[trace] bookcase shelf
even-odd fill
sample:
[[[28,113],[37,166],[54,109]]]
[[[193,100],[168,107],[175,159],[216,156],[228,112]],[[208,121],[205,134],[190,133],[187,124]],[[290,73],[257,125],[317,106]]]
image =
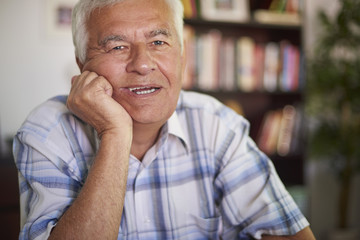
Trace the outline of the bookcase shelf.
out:
[[[230,28],[236,27],[247,28],[256,29],[256,28],[261,30],[262,31],[266,29],[275,30],[297,31],[301,31],[302,27],[299,25],[292,25],[270,24],[266,24],[260,23],[252,19],[246,22],[234,22],[206,20],[200,17],[198,18],[194,18],[184,19],[184,23],[194,25],[207,27],[210,25],[214,27],[232,27]]]
[[[272,160],[279,174],[280,178],[284,181],[285,185],[301,185],[304,183],[303,174],[305,151],[304,121],[302,110],[304,99],[303,89],[305,84],[304,65],[304,59],[302,55],[303,33],[301,25],[289,25],[265,24],[257,22],[252,18],[247,22],[231,22],[206,20],[200,17],[183,20],[194,32],[197,37],[215,30],[220,34],[222,39],[231,38],[238,39],[244,37],[249,37],[257,44],[265,45],[271,42],[280,44],[285,41],[296,47],[299,51],[301,55],[298,71],[299,86],[295,89],[289,90],[278,89],[271,91],[264,89],[256,89],[249,91],[245,91],[236,87],[232,89],[225,89],[217,86],[213,88],[204,88],[197,84],[191,85],[187,90],[193,90],[211,95],[228,105],[229,101],[239,103],[241,113],[248,119],[251,125],[250,132],[250,136],[258,143],[261,136],[268,113],[274,111],[283,111],[286,106],[294,106],[297,116],[300,116],[297,123],[297,133],[291,136],[296,140],[296,147],[290,149],[288,153],[284,155],[276,152],[271,153],[267,153]],[[253,8],[261,1],[251,1],[251,11],[257,10]],[[223,51],[223,42],[220,43],[219,51]],[[198,76],[196,73],[191,76],[196,79]],[[221,81],[222,73],[219,73],[219,81]],[[203,51],[208,51],[204,48]]]
[[[285,39],[285,38],[291,42],[296,45],[301,46],[302,42],[302,27],[300,26],[287,25],[269,24],[265,24],[259,23],[253,20],[246,22],[240,23],[236,22],[214,21],[210,21],[202,19],[196,18],[198,19],[184,19],[184,23],[195,28],[198,33],[203,33],[208,31],[211,29],[219,29],[226,36],[234,37],[247,36],[251,37],[257,42],[264,43],[272,41],[279,42]]]

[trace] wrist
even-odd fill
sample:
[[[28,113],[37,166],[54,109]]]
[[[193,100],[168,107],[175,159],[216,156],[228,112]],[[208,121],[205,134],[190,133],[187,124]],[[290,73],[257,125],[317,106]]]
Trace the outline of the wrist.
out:
[[[121,129],[113,128],[114,129],[110,129],[100,132],[98,132],[99,140],[100,138],[100,143],[114,144],[118,144],[127,145],[127,142],[129,146],[131,145],[133,132],[132,133],[132,128],[125,129]]]

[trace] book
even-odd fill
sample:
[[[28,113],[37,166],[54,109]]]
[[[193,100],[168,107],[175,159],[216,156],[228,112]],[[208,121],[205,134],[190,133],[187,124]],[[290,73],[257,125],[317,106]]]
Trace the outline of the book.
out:
[[[262,90],[264,89],[263,84],[264,71],[265,63],[265,45],[263,44],[256,44],[255,48],[254,67],[254,89],[257,90]]]
[[[290,43],[288,41],[284,40],[279,43],[280,50],[279,63],[279,69],[278,84],[278,88],[283,91],[287,91],[288,89],[289,69],[290,63],[289,64],[290,59],[289,52],[290,47]]]
[[[301,71],[300,67],[301,61],[300,55],[300,51],[298,47],[293,47],[293,71],[292,76],[291,74],[292,80],[291,91],[296,91],[300,89],[300,71]]]
[[[227,37],[222,40],[223,49],[225,50],[221,51],[220,50],[219,71],[220,75],[219,76],[219,88],[226,91],[232,91],[235,89],[237,89],[235,85],[235,39],[231,37]]]
[[[198,6],[196,2],[197,1],[199,0],[190,0],[190,4],[192,11],[192,16],[190,17],[195,18],[199,17],[198,16]]]
[[[191,27],[185,24],[184,31],[186,62],[184,79],[183,84],[184,89],[198,88],[205,91],[221,90],[230,91],[240,90],[245,92],[260,91],[264,91],[273,92],[277,91],[292,92],[299,90],[302,86],[302,55],[300,49],[287,40],[283,40],[279,42],[256,43],[254,39],[247,36],[243,36],[238,38],[230,36],[223,36],[219,30],[214,29],[204,33],[198,33]]]
[[[282,113],[282,117],[279,130],[279,133],[277,145],[277,153],[281,156],[285,156],[289,154],[290,153],[293,134],[294,127],[296,118],[296,111],[295,107],[290,105],[287,105],[283,108]]]
[[[191,2],[190,0],[181,0],[182,3],[184,8],[184,17],[190,19],[188,18],[193,18],[193,11],[192,7]]]
[[[184,8],[184,18],[189,19],[194,18],[198,18],[200,14],[200,0],[181,0],[182,3]]]
[[[299,140],[301,132],[302,115],[299,113],[298,108],[291,105],[286,105],[282,108],[273,110],[270,110],[266,113],[261,125],[257,140],[257,143],[260,149],[265,153],[269,155],[277,154],[281,156],[286,156],[295,153],[299,148],[300,142]]]
[[[283,40],[285,41],[281,41],[280,46],[281,58],[280,56],[281,62],[280,66],[279,86],[280,90],[287,92],[294,91],[298,90],[299,86],[299,70],[300,58],[299,49],[295,46],[290,43],[290,42]]]
[[[244,36],[245,37],[240,37],[237,41],[236,45],[237,49],[236,50],[236,56],[237,62],[236,60],[237,70],[237,85],[239,89],[245,92],[249,92],[254,90],[255,88],[254,72],[255,44],[254,40],[252,38]]]
[[[278,84],[278,74],[280,63],[279,59],[280,53],[279,45],[278,44],[273,42],[270,42],[266,44],[265,49],[264,66],[264,70],[263,85],[265,90],[270,92],[274,92],[277,88]]]
[[[264,118],[262,125],[260,129],[260,134],[258,138],[258,145],[260,149],[261,150],[265,153],[269,155],[272,155],[276,153],[279,134],[280,130],[282,115],[282,110],[272,110],[268,112],[267,112]]]
[[[199,59],[198,63],[199,65],[198,88],[205,90],[214,90],[218,88],[219,72],[219,55],[221,39],[221,32],[217,30],[212,30],[206,34],[202,34],[199,38]]]

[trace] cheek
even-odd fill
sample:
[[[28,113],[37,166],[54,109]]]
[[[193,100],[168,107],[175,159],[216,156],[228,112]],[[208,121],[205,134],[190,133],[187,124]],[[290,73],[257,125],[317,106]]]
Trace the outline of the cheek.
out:
[[[101,76],[105,77],[109,82],[112,82],[112,79],[116,76],[117,76],[122,72],[123,72],[124,67],[124,63],[120,62],[113,58],[100,58],[102,59],[97,59],[91,60],[83,67],[83,71],[86,71],[85,70],[94,72]]]
[[[161,72],[165,75],[169,82],[169,84],[177,86],[177,85],[181,85],[183,72],[183,65],[181,59],[177,56],[172,55],[172,57],[166,57],[161,60],[161,64],[157,64]]]

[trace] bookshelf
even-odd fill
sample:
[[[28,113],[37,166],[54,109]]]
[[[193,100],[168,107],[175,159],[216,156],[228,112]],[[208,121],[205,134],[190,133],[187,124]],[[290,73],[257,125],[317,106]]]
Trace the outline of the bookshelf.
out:
[[[305,153],[304,122],[302,106],[304,101],[303,91],[305,83],[304,69],[304,57],[302,52],[303,40],[303,33],[301,24],[296,22],[293,14],[289,25],[282,17],[281,22],[260,20],[255,16],[259,12],[266,12],[273,1],[255,0],[249,0],[249,8],[248,19],[240,21],[235,21],[219,19],[203,19],[200,9],[196,9],[196,13],[185,19],[185,27],[186,51],[188,63],[184,84],[184,89],[206,93],[213,96],[232,107],[249,120],[251,125],[250,135],[262,149],[261,142],[271,139],[276,142],[271,151],[264,151],[272,160],[281,178],[287,186],[304,184],[303,172]],[[276,75],[272,75],[272,81],[270,85],[265,84],[266,72],[270,68],[265,62],[266,56],[271,54],[265,48],[270,45],[277,47],[277,58]],[[193,7],[201,8],[202,1],[190,0],[184,0],[192,3]],[[279,149],[280,139],[287,145],[286,151]],[[279,129],[271,134],[266,131],[266,124],[271,126],[270,129]],[[280,112],[281,119],[276,126],[273,120]],[[288,0],[289,2],[296,1],[301,2],[300,0]],[[274,57],[269,62],[274,63]],[[289,116],[289,108],[292,112]]]

